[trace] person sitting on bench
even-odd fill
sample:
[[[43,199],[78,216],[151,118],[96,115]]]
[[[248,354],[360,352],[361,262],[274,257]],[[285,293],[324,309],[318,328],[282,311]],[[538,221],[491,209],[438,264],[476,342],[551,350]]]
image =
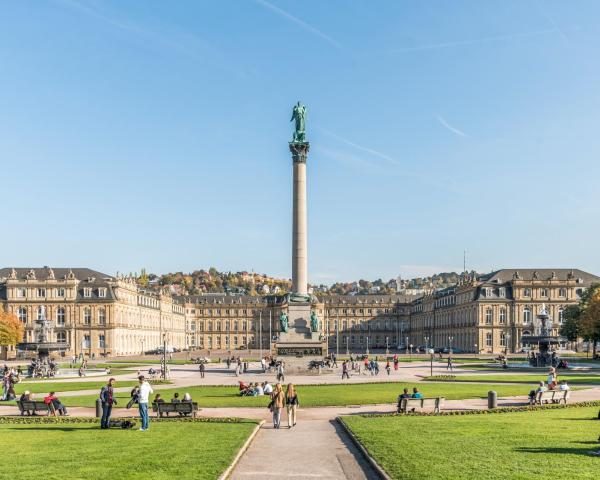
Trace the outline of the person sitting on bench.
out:
[[[26,390],[20,397],[19,400],[20,402],[27,401],[34,401],[33,396],[30,392],[30,391]],[[28,410],[24,410],[27,414],[28,415],[37,415],[35,411]]]
[[[179,398],[179,393],[174,393],[172,400],[171,398],[171,403],[181,403],[181,400]]]
[[[67,416],[68,415],[66,407],[62,404],[60,400],[55,396],[55,392],[51,391],[44,399],[44,403],[49,406],[52,405],[53,409],[61,415]]]
[[[420,393],[417,387],[414,387],[413,390],[412,398],[423,398],[423,396],[421,392]]]

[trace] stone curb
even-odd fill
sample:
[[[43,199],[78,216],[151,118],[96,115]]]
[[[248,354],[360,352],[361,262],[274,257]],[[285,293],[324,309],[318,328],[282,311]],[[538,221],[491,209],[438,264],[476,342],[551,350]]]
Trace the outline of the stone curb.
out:
[[[354,444],[371,466],[377,473],[382,479],[387,480],[393,480],[387,473],[368,452],[365,448],[359,441],[354,434],[350,429],[344,422],[339,415],[336,420],[350,438]]]
[[[218,478],[218,480],[225,480],[229,478],[233,471],[233,470],[239,462],[244,453],[247,451],[258,432],[262,426],[266,422],[262,419],[256,426],[253,431],[245,442],[239,450],[233,460],[229,466]]]

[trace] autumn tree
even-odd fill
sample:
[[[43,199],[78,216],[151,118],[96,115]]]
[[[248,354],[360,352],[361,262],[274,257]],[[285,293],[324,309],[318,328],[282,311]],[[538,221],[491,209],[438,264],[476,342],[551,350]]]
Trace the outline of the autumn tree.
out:
[[[0,346],[14,346],[23,340],[24,332],[24,327],[22,323],[14,314],[10,314],[0,310]]]
[[[597,344],[600,340],[600,284],[593,284],[582,295],[578,305],[569,307],[565,311],[565,322],[561,328],[560,333],[570,340],[574,340],[580,337],[586,341],[592,343],[593,353],[593,358],[597,357]]]

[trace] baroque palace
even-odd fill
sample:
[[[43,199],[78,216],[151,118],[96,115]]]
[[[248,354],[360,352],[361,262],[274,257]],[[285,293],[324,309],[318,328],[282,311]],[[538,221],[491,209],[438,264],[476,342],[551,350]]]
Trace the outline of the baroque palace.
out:
[[[284,297],[270,297],[212,294],[193,296],[173,296],[166,287],[157,292],[142,289],[132,278],[106,275],[86,268],[45,268],[0,268],[0,302],[6,311],[17,316],[25,326],[25,342],[34,342],[36,322],[44,317],[51,322],[53,341],[65,344],[64,354],[93,356],[138,354],[159,347],[164,342],[175,348],[214,351],[230,351],[250,348],[268,351],[279,327],[278,316],[288,307]],[[553,334],[558,332],[565,307],[577,303],[584,290],[592,284],[600,282],[600,277],[575,269],[503,269],[477,278],[464,275],[458,285],[425,296],[391,295],[333,295],[319,297],[313,306],[320,320],[320,330],[331,351],[367,352],[371,349],[392,349],[399,345],[452,346],[468,352],[495,353],[520,350],[521,335],[534,334],[537,314],[545,303],[553,323]]]

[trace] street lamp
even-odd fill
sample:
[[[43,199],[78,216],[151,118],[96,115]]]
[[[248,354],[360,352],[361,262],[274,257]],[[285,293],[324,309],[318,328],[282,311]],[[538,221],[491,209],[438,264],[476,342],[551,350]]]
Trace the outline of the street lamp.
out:
[[[408,354],[409,352],[409,338],[410,337],[406,336],[405,343],[405,347],[407,351],[406,353]],[[411,348],[412,350],[412,346],[411,344]]]
[[[366,340],[366,355],[369,355],[369,338],[367,335]]]
[[[452,348],[453,336],[449,336],[448,338],[449,342],[449,353],[451,353]]]
[[[475,342],[474,347],[475,355],[478,355],[479,353],[478,348],[478,344],[476,343]]]
[[[430,355],[430,376],[433,376],[433,365],[434,353],[434,349],[432,348],[433,349],[429,349],[428,352]]]
[[[349,356],[349,351],[348,340],[349,340],[347,336],[346,337],[346,355]]]
[[[411,343],[409,346],[409,359],[412,360],[412,354],[413,346]]]
[[[429,344],[429,341],[430,337],[426,336],[424,337],[425,343],[425,351],[427,352]]]
[[[388,342],[388,338],[386,335],[386,355],[389,355],[389,347]]]

